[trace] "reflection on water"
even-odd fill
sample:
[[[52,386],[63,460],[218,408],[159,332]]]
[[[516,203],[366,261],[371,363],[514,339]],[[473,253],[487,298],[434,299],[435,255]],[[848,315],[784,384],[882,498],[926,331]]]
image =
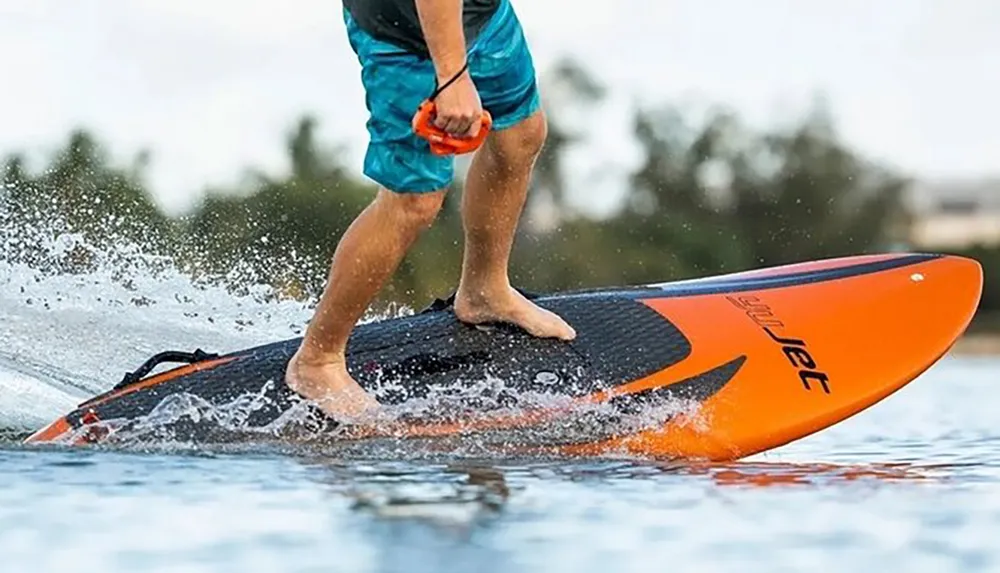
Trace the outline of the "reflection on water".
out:
[[[703,475],[711,478],[718,485],[729,486],[768,487],[772,486],[805,485],[823,486],[834,485],[838,482],[852,482],[856,481],[885,482],[903,481],[910,482],[938,482],[947,478],[949,470],[957,467],[950,464],[918,465],[904,463],[866,464],[862,465],[819,463],[739,463],[735,464],[675,466],[670,470],[685,475]]]
[[[406,487],[359,483],[354,485],[349,495],[354,501],[352,508],[357,511],[364,511],[382,519],[403,519],[423,521],[435,525],[462,528],[497,516],[507,502],[510,492],[501,472],[487,468],[448,468],[464,476],[461,480],[440,491],[408,492]]]
[[[504,469],[490,465],[464,461],[454,461],[428,465],[403,462],[338,462],[316,457],[300,458],[304,465],[317,471],[312,475],[330,492],[350,500],[352,510],[380,519],[417,521],[451,529],[462,529],[499,515],[511,495],[511,488],[507,482]]]
[[[842,483],[859,483],[874,486],[903,482],[918,484],[940,484],[949,479],[952,472],[969,466],[958,464],[936,464],[920,465],[905,463],[859,464],[757,462],[711,463],[669,463],[613,460],[577,462],[556,460],[498,464],[483,460],[444,461],[438,464],[397,461],[333,461],[319,457],[299,457],[303,465],[317,471],[312,476],[330,492],[349,499],[353,510],[380,520],[412,521],[452,530],[462,530],[498,517],[512,496],[523,489],[509,481],[521,482],[526,479],[543,479],[550,483],[563,481],[597,486],[648,481],[690,486],[692,478],[706,480],[715,486],[749,488],[794,487],[830,487]]]

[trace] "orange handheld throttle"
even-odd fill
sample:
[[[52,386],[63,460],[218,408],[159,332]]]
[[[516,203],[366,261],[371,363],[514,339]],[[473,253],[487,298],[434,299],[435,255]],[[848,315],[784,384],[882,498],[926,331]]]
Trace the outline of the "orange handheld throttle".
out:
[[[436,116],[436,107],[434,100],[438,94],[459,78],[468,69],[468,62],[456,75],[443,85],[435,89],[431,96],[422,102],[414,117],[414,129],[417,135],[428,141],[432,152],[436,155],[449,155],[470,153],[479,148],[485,140],[492,126],[492,117],[485,109],[482,114],[480,128],[476,136],[472,138],[456,137],[437,127],[433,123]]]
[[[492,125],[492,120],[490,114],[484,110],[482,117],[480,130],[474,138],[462,138],[453,136],[433,124],[436,107],[432,100],[425,100],[417,110],[415,131],[420,136],[429,141],[432,152],[437,155],[463,154],[473,152],[482,145]]]

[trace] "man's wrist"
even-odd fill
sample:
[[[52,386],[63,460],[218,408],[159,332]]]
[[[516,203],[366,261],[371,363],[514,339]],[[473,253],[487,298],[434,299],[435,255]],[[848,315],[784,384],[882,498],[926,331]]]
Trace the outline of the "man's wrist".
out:
[[[459,73],[465,65],[467,56],[463,25],[463,0],[415,0],[421,26],[439,82],[449,80]]]
[[[451,80],[461,73],[464,73],[467,61],[463,56],[458,58],[453,58],[443,59],[439,62],[435,62],[435,71],[437,78],[439,84]]]

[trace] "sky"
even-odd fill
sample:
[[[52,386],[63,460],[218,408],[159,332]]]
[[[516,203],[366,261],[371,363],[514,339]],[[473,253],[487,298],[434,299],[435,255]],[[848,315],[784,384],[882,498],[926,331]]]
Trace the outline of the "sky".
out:
[[[808,109],[817,94],[826,97],[843,136],[865,154],[924,178],[975,177],[1000,173],[1000,76],[996,72],[1000,54],[1000,2],[991,0],[588,0],[513,0],[541,71],[564,55],[578,58],[611,90],[606,106],[596,113],[592,126],[598,137],[573,157],[571,178],[577,195],[598,210],[611,204],[621,185],[587,186],[588,181],[615,179],[638,160],[628,136],[630,106],[635,100],[700,106],[713,103],[729,106],[757,125],[785,122]],[[0,0],[0,153],[22,151],[40,161],[64,142],[70,128],[83,127],[93,130],[116,159],[126,161],[143,148],[153,153],[148,178],[159,202],[169,213],[187,210],[207,186],[235,185],[247,167],[260,167],[275,173],[285,168],[284,139],[299,115],[312,112],[320,121],[320,137],[327,146],[347,145],[347,164],[358,173],[366,139],[364,99],[357,60],[347,43],[339,0]]]

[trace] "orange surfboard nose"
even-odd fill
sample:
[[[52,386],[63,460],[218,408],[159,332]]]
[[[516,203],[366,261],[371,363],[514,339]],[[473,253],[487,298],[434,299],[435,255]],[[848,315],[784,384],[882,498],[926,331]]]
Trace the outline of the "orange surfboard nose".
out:
[[[746,362],[725,387],[693,413],[679,417],[663,429],[642,433],[602,445],[662,456],[730,460],[773,448],[826,428],[878,402],[913,380],[949,350],[971,321],[981,298],[983,277],[981,264],[968,258],[948,256],[869,274],[785,287],[692,297],[652,299],[645,302],[677,325],[691,341],[692,353],[686,361],[639,383],[649,385],[669,383],[738,356],[747,356]]]

